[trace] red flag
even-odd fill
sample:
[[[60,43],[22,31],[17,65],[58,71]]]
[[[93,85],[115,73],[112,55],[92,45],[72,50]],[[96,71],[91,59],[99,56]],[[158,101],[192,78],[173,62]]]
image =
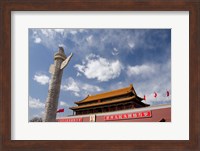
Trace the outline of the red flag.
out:
[[[57,113],[64,112],[64,108],[63,109],[59,109],[58,108]]]
[[[166,92],[167,98],[169,95],[169,91]]]
[[[156,98],[157,97],[157,93],[155,91],[154,93],[154,97]]]
[[[146,97],[145,94],[143,99],[146,101]]]

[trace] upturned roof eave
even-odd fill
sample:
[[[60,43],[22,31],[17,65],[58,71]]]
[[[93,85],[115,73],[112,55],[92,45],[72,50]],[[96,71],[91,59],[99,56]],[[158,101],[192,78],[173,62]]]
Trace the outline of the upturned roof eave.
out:
[[[75,102],[75,104],[79,105],[80,104],[87,102],[89,102],[101,99],[109,98],[119,96],[124,94],[128,94],[128,93],[132,92],[136,95],[137,95],[134,89],[132,84],[129,85],[131,86],[124,88],[120,89],[107,92],[103,93],[105,95],[103,96],[98,97],[98,95],[101,95],[99,94],[98,93],[96,98],[90,100],[89,98],[94,97],[95,97],[95,95],[91,96],[89,95],[84,99],[80,101]],[[119,92],[118,94],[114,94],[115,93],[117,93],[115,92],[120,90],[122,91],[126,91],[121,93]],[[113,91],[113,93],[113,95],[107,96],[106,95],[106,94],[111,93],[112,93]]]
[[[133,96],[132,97],[120,99],[111,101],[105,102],[96,103],[87,105],[80,106],[70,107],[69,109],[73,110],[82,108],[93,107],[98,106],[111,104],[121,102],[128,101],[137,97]]]

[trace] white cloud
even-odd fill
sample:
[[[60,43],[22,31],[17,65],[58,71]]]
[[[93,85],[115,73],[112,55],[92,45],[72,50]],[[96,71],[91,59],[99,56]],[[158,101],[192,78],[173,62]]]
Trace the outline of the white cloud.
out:
[[[48,83],[49,83],[50,78],[47,76],[43,74],[37,73],[34,75],[34,79],[33,77],[34,80],[42,85],[44,85]]]
[[[114,55],[114,56],[119,54],[119,50],[117,48],[113,48],[112,55]]]
[[[43,45],[49,49],[55,51],[58,49],[58,45],[64,43],[64,39],[66,38],[65,31],[64,29],[33,29],[33,34],[34,42],[37,42]],[[40,37],[40,41],[39,39]]]
[[[80,31],[81,33],[85,31],[85,29],[79,29],[79,33]]]
[[[39,100],[41,99],[32,98],[30,95],[29,97],[29,107],[32,108],[39,109],[40,108],[44,108],[45,106],[46,105]]]
[[[44,110],[42,111],[41,112],[40,114],[43,120],[45,117],[45,111]]]
[[[129,66],[127,68],[127,75],[130,76],[136,76],[141,75],[145,77],[145,75],[149,75],[155,72],[155,65],[151,65],[143,64],[144,65]]]
[[[77,72],[77,76],[76,74],[77,77],[82,75],[80,74],[82,73]]]
[[[82,87],[82,89],[90,92],[98,92],[103,90],[100,88],[101,87],[91,85],[89,84],[83,84]]]
[[[79,71],[83,73],[84,73],[84,68],[85,68],[84,64],[82,65],[78,64],[77,63],[74,67]],[[79,72],[78,71],[78,73],[79,73]]]
[[[65,85],[61,85],[61,90],[65,91],[69,91],[78,92],[80,91],[80,89],[78,85],[73,78],[69,77],[71,78],[68,78],[67,83],[69,83]]]
[[[77,92],[74,92],[74,95],[78,97],[81,95]]]
[[[72,30],[69,32],[73,35],[77,34],[77,31],[76,30]]]
[[[93,41],[93,36],[91,35],[85,39],[87,40],[87,41],[89,45],[91,45]]]
[[[121,89],[122,88],[127,87],[131,84],[130,81],[126,82],[127,81],[120,81],[118,82],[114,82],[116,83],[112,84],[109,86],[109,90]]]
[[[130,42],[129,41],[128,45],[130,48],[134,48],[135,46],[135,44]]]
[[[39,36],[37,31],[33,31],[32,39],[33,38],[34,39],[34,43],[38,43],[37,44],[41,43],[42,40],[41,39]]]
[[[147,30],[138,30],[140,31],[134,30],[117,30],[99,29],[101,30],[93,29],[32,29],[33,33],[33,35],[36,35],[40,37],[41,41],[40,43],[45,46],[51,50],[56,51],[57,49],[58,44],[63,43],[67,43],[65,42],[69,40],[70,37],[70,43],[72,43],[74,47],[68,46],[68,48],[71,47],[70,50],[76,52],[79,56],[80,54],[80,50],[84,52],[90,52],[91,47],[97,51],[106,52],[109,48],[110,50],[109,45],[115,46],[117,49],[121,50],[125,53],[129,53],[134,51],[137,47],[141,45],[146,47],[146,43],[145,40],[146,34],[148,34]],[[116,53],[114,52],[110,51],[114,54]]]
[[[81,96],[85,97],[88,94],[102,91],[102,88],[101,88],[97,86],[85,83],[79,81],[75,81],[72,77],[70,77],[66,80],[66,84],[62,84],[61,86],[61,90],[65,91],[69,91],[73,93],[74,95],[78,97]]]
[[[60,106],[66,107],[70,107],[69,106],[66,102],[60,101]]]
[[[64,29],[53,29],[57,32],[63,34],[64,33]]]
[[[37,114],[33,114],[30,119],[32,119],[36,117],[41,118],[44,120],[45,114],[44,110],[43,109],[40,113],[37,109]]]
[[[36,37],[34,41],[36,43],[41,43],[41,39],[42,38]]]
[[[120,74],[123,67],[119,60],[114,61],[108,60],[99,56],[93,55],[95,54],[90,54],[90,55],[86,57],[86,64],[81,64],[83,65],[77,64],[74,66],[78,71],[82,73],[89,79],[95,79],[95,78],[99,81],[108,81],[108,80],[117,78]]]
[[[65,48],[67,47],[63,44],[58,44],[58,47],[62,47]]]
[[[166,63],[162,64],[151,64],[150,67],[151,65],[154,69],[154,72],[147,74],[149,73],[145,73],[144,75],[150,75],[147,77],[143,77],[142,79],[139,77],[142,77],[143,74],[140,74],[139,76],[135,76],[134,78],[134,82],[133,84],[135,88],[138,95],[138,96],[143,97],[145,94],[146,96],[146,103],[148,103],[152,105],[157,104],[163,104],[170,103],[171,101],[171,92],[169,97],[166,96],[166,92],[167,90],[171,91],[171,62],[169,59]],[[155,91],[158,95],[157,98],[154,98],[154,93]],[[131,77],[130,77],[128,78],[133,78]]]
[[[146,100],[146,101],[144,100],[143,102],[147,102],[145,103],[153,105],[160,104],[166,104],[170,103],[171,99],[171,96],[166,97],[168,96],[166,96],[166,91],[162,89],[158,91],[155,91],[157,93],[157,97],[155,99],[154,95],[154,91],[146,93],[145,93],[141,95],[139,93],[139,96],[143,98],[145,94]]]
[[[55,37],[56,33],[56,31],[52,29],[41,29],[42,34],[45,36],[46,36],[46,38],[54,39],[53,38]]]

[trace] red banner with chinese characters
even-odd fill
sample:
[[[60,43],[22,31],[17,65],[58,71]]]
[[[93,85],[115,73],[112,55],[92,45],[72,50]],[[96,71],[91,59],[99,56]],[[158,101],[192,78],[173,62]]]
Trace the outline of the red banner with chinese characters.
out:
[[[57,122],[82,122],[83,121],[82,118],[67,118],[63,119],[57,119]]]
[[[151,111],[144,111],[142,112],[136,112],[130,113],[118,114],[108,115],[104,116],[104,119],[105,121],[116,120],[128,119],[135,118],[142,118],[151,117],[152,116]]]

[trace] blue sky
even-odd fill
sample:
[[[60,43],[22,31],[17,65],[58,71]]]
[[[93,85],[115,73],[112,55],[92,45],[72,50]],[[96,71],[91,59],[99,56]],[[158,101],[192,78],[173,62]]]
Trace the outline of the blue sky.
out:
[[[49,67],[53,62],[54,53],[57,51],[59,46],[63,47],[67,56],[69,56],[72,51],[73,55],[67,67],[64,69],[59,100],[58,108],[65,108],[65,112],[57,114],[58,117],[63,116],[72,115],[72,111],[68,109],[71,106],[75,106],[74,102],[82,100],[89,94],[91,95],[129,86],[132,83],[139,97],[146,96],[146,103],[153,105],[162,104],[171,104],[171,95],[167,98],[166,91],[169,90],[171,94],[171,29],[29,29],[29,110],[29,119],[36,117],[44,117],[44,107],[47,96],[49,83],[51,76],[49,72]],[[157,98],[153,98],[154,92],[157,92],[158,96]]]

